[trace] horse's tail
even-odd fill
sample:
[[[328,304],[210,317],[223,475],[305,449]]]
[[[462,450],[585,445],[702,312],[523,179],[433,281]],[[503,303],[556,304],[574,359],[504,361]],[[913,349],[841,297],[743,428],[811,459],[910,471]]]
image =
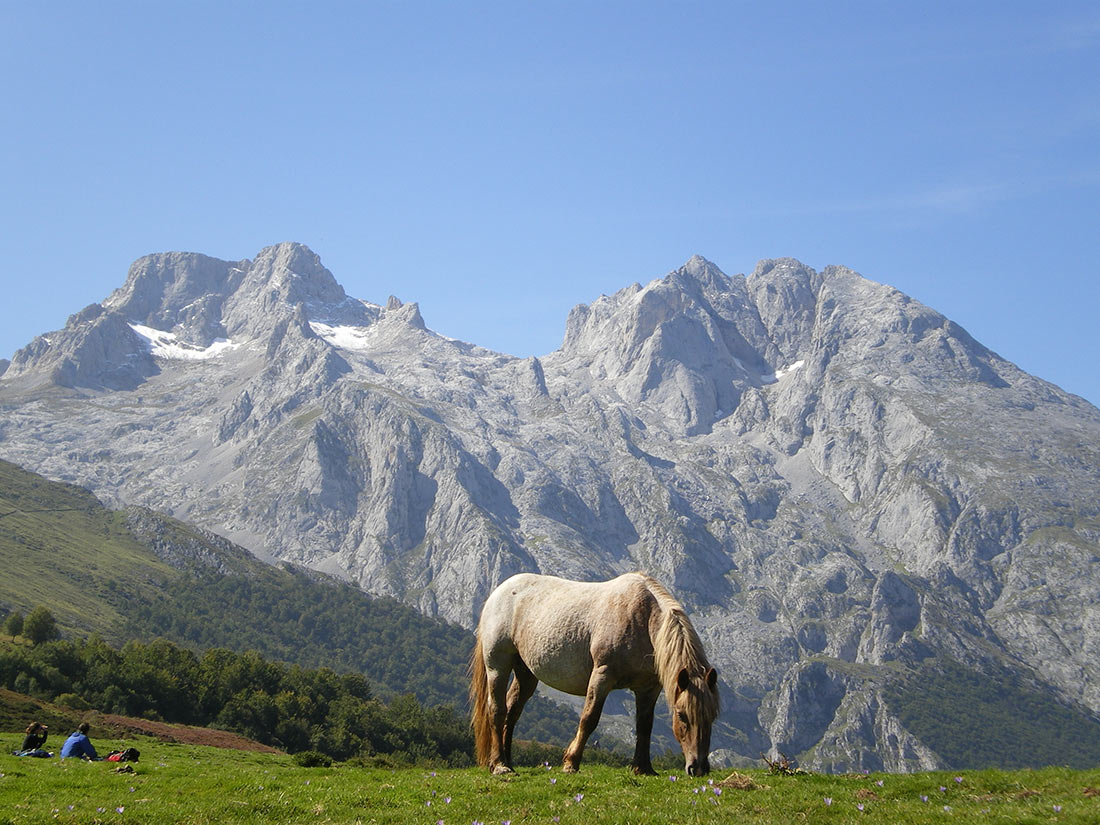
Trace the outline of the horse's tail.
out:
[[[488,766],[493,728],[488,709],[488,679],[484,660],[482,642],[479,628],[470,662],[469,670],[471,678],[469,696],[471,707],[471,724],[474,734],[476,759],[480,766]]]

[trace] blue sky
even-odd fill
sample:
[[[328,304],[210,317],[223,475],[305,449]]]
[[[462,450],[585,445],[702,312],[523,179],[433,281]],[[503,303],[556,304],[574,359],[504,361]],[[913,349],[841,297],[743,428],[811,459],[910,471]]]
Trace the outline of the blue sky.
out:
[[[122,284],[130,262],[151,251],[186,250],[237,260],[284,239],[307,243],[355,298],[418,301],[428,326],[444,334],[524,357],[557,349],[571,306],[667,273],[698,252],[730,274],[751,271],[758,258],[792,256],[818,269],[836,262],[898,288],[954,319],[986,345],[1026,369],[1100,405],[1100,9],[1095,2],[644,3],[324,2],[0,2],[0,72],[5,79],[0,118],[0,358]]]

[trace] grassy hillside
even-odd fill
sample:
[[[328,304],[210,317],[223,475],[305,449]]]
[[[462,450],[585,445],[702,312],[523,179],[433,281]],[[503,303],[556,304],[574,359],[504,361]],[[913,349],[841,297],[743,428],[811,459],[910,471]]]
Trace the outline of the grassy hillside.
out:
[[[466,661],[474,639],[465,629],[428,618],[391,599],[373,599],[350,585],[304,570],[266,565],[226,540],[140,507],[112,512],[84,490],[48,480],[0,460],[0,584],[0,617],[15,609],[25,613],[42,603],[55,615],[64,635],[80,638],[96,633],[117,647],[130,640],[168,639],[200,652],[213,647],[257,651],[265,657],[307,667],[364,673],[381,699],[412,692],[422,704],[466,707]],[[523,736],[567,743],[575,728],[575,714],[537,697],[524,714]]]
[[[40,603],[53,612],[64,635],[80,637],[96,634],[114,644],[160,636],[201,649],[218,646],[234,650],[255,649],[267,657],[309,666],[366,672],[380,695],[415,692],[423,703],[463,702],[467,651],[472,647],[472,635],[458,627],[431,620],[395,601],[374,599],[336,580],[298,570],[268,566],[228,542],[148,510],[109,511],[86,490],[52,482],[0,460],[0,568],[0,609],[27,612]]]
[[[344,765],[327,768],[301,768],[288,756],[236,752],[149,740],[136,741],[142,756],[133,773],[117,773],[111,763],[1,758],[0,822],[18,825],[51,821],[62,823],[302,823],[482,823],[557,823],[561,825],[653,825],[734,822],[752,825],[785,825],[794,822],[912,825],[919,823],[1096,823],[1100,771],[1080,772],[1054,768],[1036,772],[836,776],[774,776],[762,771],[717,775],[706,781],[678,775],[638,778],[622,768],[591,766],[572,776],[541,768],[524,769],[510,777],[498,778],[476,769],[433,770],[428,768],[389,770]],[[133,740],[101,740],[101,749],[135,744]]]
[[[0,459],[0,567],[5,573],[0,579],[0,606],[4,613],[18,609],[25,613],[38,604],[48,606],[63,631],[93,632],[116,639],[125,619],[122,600],[116,590],[120,581],[151,600],[156,594],[158,585],[174,576],[172,569],[143,546],[127,529],[124,514],[106,509],[90,492],[74,486],[54,483]]]

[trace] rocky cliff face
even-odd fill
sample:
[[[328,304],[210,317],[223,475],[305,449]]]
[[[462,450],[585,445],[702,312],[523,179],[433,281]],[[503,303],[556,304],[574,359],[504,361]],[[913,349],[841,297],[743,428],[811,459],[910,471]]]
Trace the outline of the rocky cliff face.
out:
[[[1100,411],[990,353],[951,321],[894,290],[838,266],[818,272],[790,259],[763,261],[752,275],[729,277],[701,257],[647,286],[634,285],[570,312],[561,349],[540,359],[518,359],[434,334],[413,304],[351,300],[311,250],[284,243],[238,263],[175,253],[139,259],[121,289],[18,352],[0,378],[0,456],[46,475],[84,485],[108,502],[157,508],[231,538],[263,557],[305,563],[470,627],[488,590],[511,573],[534,570],[590,580],[643,568],[666,582],[688,606],[722,675],[725,712],[716,743],[733,762],[778,749],[819,769],[914,769],[939,765],[936,752],[903,726],[880,689],[888,673],[943,655],[980,670],[1006,667],[1061,701],[1100,714]]]

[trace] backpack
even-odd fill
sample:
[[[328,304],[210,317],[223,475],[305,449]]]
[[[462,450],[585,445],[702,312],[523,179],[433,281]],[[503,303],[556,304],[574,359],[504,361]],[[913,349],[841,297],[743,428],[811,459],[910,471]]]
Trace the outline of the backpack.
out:
[[[106,757],[106,761],[119,762],[138,762],[140,754],[138,749],[130,747],[123,750],[113,752]]]

